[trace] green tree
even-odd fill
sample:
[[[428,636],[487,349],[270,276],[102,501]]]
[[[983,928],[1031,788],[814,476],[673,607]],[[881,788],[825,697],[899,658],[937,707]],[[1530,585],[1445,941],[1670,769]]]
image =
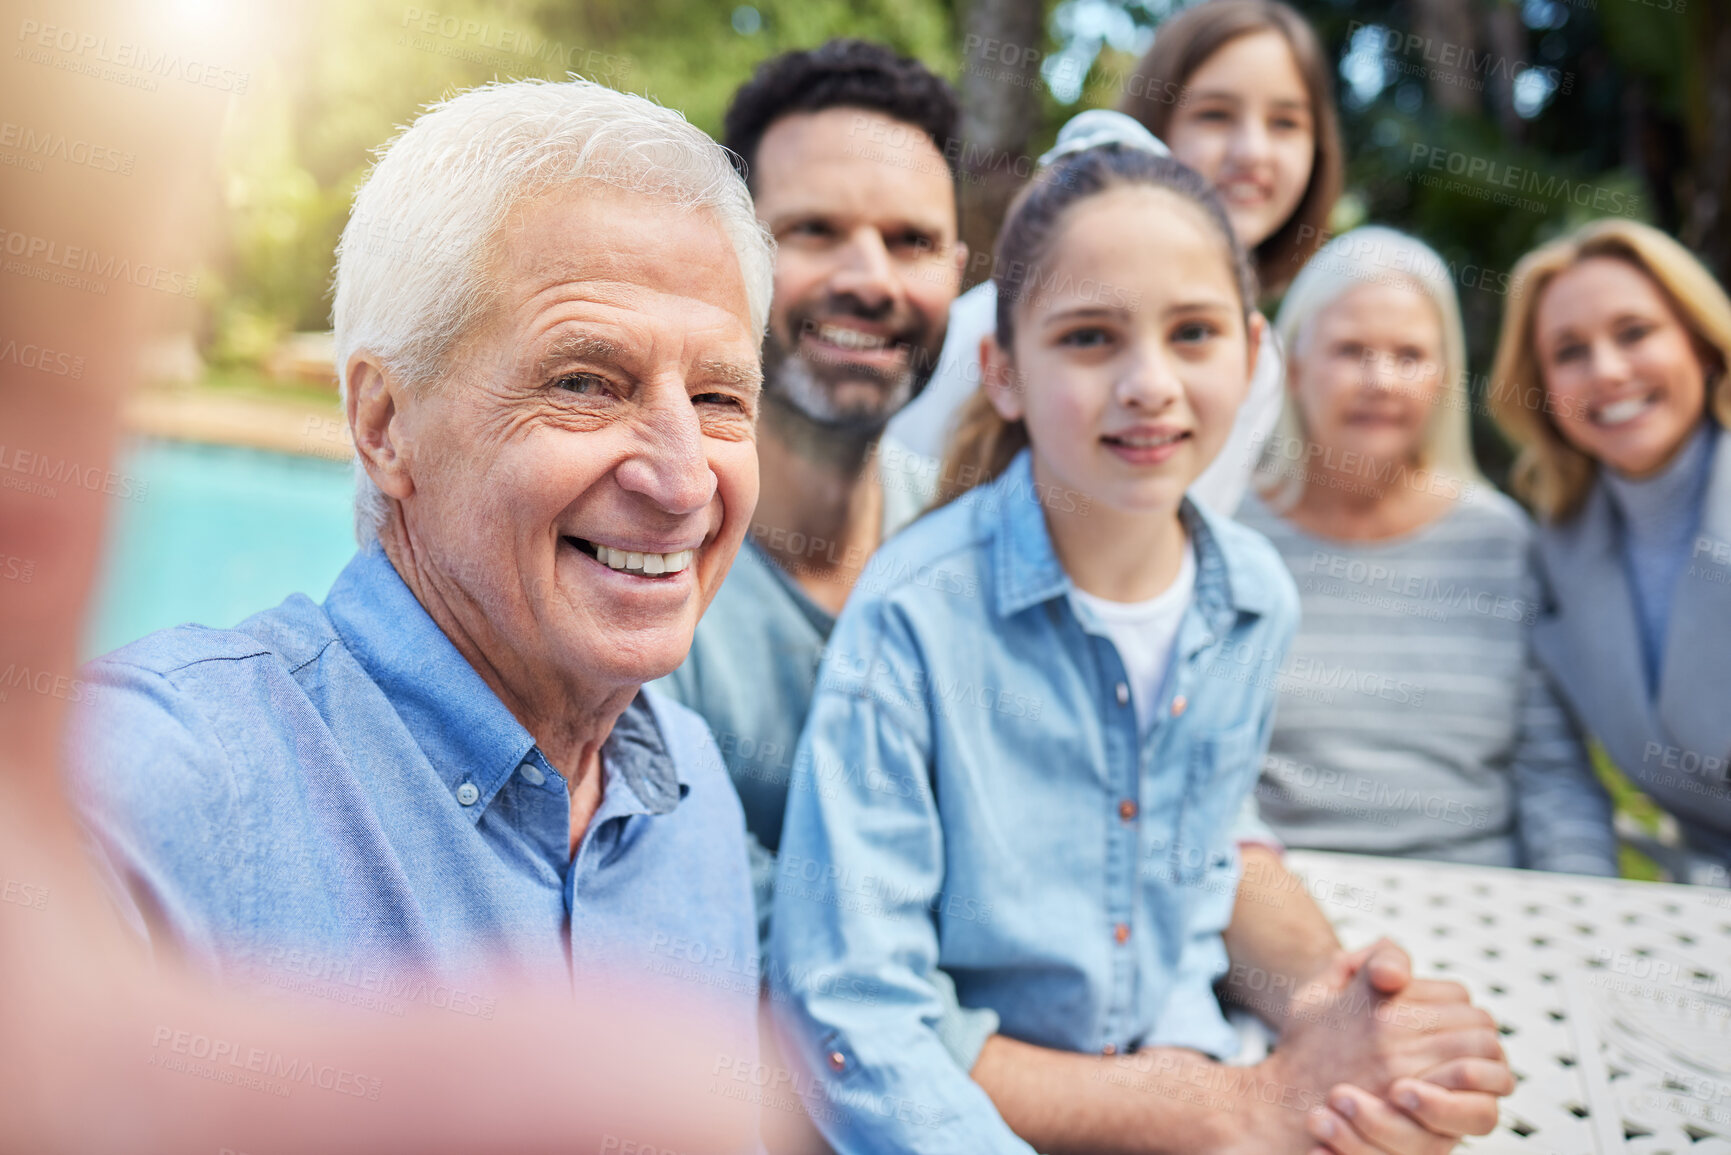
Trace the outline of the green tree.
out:
[[[572,72],[678,109],[705,131],[718,134],[727,100],[758,62],[774,53],[846,34],[880,40],[954,75],[959,41],[953,11],[941,0],[763,0],[751,6],[702,0],[600,0],[580,5],[542,1],[509,3],[445,0],[435,9],[379,0],[312,0],[280,46],[274,67],[256,78],[247,98],[236,101],[226,140],[222,175],[229,213],[226,244],[214,271],[206,349],[217,364],[257,364],[289,331],[325,328],[329,322],[329,285],[335,247],[353,196],[376,151],[426,104],[487,81],[534,77],[559,80]]]

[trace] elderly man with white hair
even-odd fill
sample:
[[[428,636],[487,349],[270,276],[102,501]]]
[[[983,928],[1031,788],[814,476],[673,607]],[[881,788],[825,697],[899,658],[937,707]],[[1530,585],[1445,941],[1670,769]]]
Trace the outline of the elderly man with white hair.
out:
[[[347,1003],[426,1004],[489,1017],[497,968],[576,984],[660,980],[719,1001],[738,1028],[737,1063],[755,1059],[755,932],[741,809],[709,732],[697,715],[640,687],[677,667],[741,543],[757,494],[754,434],[772,250],[725,152],[672,111],[587,83],[522,83],[477,88],[431,109],[391,145],[358,195],[338,258],[334,314],[339,370],[357,457],[359,551],[320,604],[298,595],[227,630],[184,626],[149,636],[91,664],[92,697],[71,750],[75,792],[127,919],[157,949],[183,955],[219,976],[313,989]]]

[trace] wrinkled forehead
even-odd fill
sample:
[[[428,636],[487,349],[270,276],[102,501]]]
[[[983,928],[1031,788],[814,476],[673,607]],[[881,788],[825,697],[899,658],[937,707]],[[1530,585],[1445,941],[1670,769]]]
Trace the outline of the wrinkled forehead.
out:
[[[497,281],[635,281],[647,284],[675,283],[723,299],[734,289],[743,308],[745,297],[744,279],[733,245],[717,214],[711,209],[689,207],[627,183],[584,180],[527,199],[512,207],[488,250],[489,271]]]
[[[730,376],[755,375],[759,351],[743,272],[731,240],[712,210],[691,208],[609,184],[585,182],[529,198],[512,208],[482,253],[482,309],[458,344],[457,358],[472,369],[479,359],[516,372],[531,372],[563,348],[608,349],[615,361],[637,373],[652,373],[673,363],[732,366]]]
[[[609,317],[631,329],[654,329],[670,339],[672,348],[689,341],[725,346],[742,343],[745,354],[755,355],[757,345],[746,282],[734,244],[713,210],[686,206],[627,187],[585,181],[526,200],[511,211],[489,246],[483,280],[489,298],[484,327],[543,329],[550,311],[576,316]]]

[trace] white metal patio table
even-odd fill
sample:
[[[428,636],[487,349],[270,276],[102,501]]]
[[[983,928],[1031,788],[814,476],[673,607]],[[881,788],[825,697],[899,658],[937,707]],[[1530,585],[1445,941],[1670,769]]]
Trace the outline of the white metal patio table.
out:
[[[1731,890],[1294,850],[1287,863],[1303,879],[1349,948],[1388,935],[1410,951],[1418,974],[1459,980],[1498,1021],[1519,1086],[1504,1102],[1497,1131],[1463,1144],[1461,1150],[1502,1155],[1731,1155]]]

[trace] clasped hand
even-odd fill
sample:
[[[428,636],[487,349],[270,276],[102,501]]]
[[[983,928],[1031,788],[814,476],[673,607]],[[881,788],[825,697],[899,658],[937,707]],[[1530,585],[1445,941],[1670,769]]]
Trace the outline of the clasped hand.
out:
[[[1272,1108],[1286,1117],[1260,1132],[1258,1151],[1330,1152],[1336,1155],[1437,1155],[1452,1149],[1462,1136],[1489,1134],[1499,1119],[1497,1099],[1513,1091],[1514,1079],[1501,1046],[1496,1024],[1459,983],[1413,978],[1410,957],[1386,938],[1361,950],[1341,953],[1291,996],[1278,1045],[1261,1066],[1265,1079],[1302,1093],[1271,1100],[1312,1104],[1301,1131],[1293,1125],[1291,1107]]]

